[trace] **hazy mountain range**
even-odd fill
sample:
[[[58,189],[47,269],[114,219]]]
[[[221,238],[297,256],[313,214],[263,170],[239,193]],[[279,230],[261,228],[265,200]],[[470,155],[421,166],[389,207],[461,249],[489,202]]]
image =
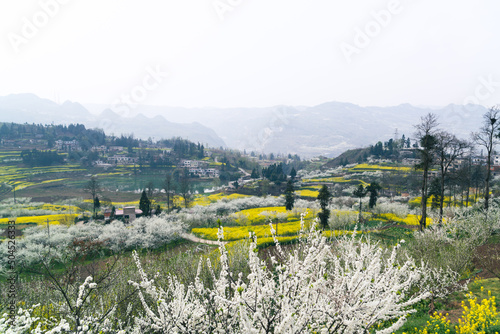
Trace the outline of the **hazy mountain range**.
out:
[[[32,94],[16,94],[0,98],[0,122],[32,123],[51,124],[49,123],[59,124],[80,123],[89,128],[102,128],[107,135],[134,134],[135,137],[147,139],[151,137],[156,140],[164,138],[181,137],[197,142],[208,144],[212,147],[226,146],[223,140],[211,129],[196,122],[191,122],[187,124],[173,123],[161,116],[149,117],[139,114],[132,117],[124,117],[108,108],[103,109],[99,114],[92,114],[81,104],[67,101],[60,105],[52,101],[40,98]]]
[[[0,121],[5,122],[56,124],[81,123],[88,127],[102,128],[108,135],[133,134],[137,137],[146,139],[150,137],[156,139],[178,136],[214,147],[226,147],[249,151],[299,154],[302,158],[321,155],[333,157],[350,148],[365,147],[378,141],[386,141],[396,134],[413,138],[414,127],[425,114],[432,112],[438,116],[442,128],[466,140],[472,131],[478,131],[481,125],[483,114],[488,110],[484,107],[476,105],[461,106],[452,104],[442,108],[418,107],[407,104],[391,107],[363,107],[349,103],[331,102],[311,107],[297,106],[278,106],[266,108],[184,108],[149,106],[138,106],[132,109],[122,109],[112,110],[108,105],[82,104],[67,101],[60,105],[52,101],[29,94],[19,94],[0,97]]]

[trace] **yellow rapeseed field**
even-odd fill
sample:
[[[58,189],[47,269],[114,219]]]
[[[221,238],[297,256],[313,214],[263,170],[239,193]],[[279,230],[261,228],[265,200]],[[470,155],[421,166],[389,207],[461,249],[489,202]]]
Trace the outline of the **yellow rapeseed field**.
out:
[[[408,215],[404,218],[399,217],[394,214],[390,213],[384,213],[379,215],[385,219],[389,220],[403,224],[410,225],[419,225],[420,216],[412,214]],[[427,226],[431,225],[433,222],[433,220],[427,216],[426,221]]]
[[[409,172],[413,169],[410,167],[405,167],[389,166],[375,165],[363,163],[364,164],[359,164],[349,169],[349,171],[355,172],[366,171],[373,171],[377,170],[384,171],[400,171]]]
[[[248,197],[250,197],[249,195],[237,194],[238,193],[227,195],[223,193],[218,193],[216,194],[212,194],[207,196],[203,195],[197,195],[192,202],[193,207],[195,205],[205,206],[219,201],[224,199],[231,200]]]
[[[231,227],[224,227],[224,240],[229,241],[239,240],[247,238],[250,232],[254,233],[259,238],[272,238],[269,224],[262,224],[264,225]],[[277,226],[276,222],[273,222],[273,227],[277,232],[277,236],[297,236],[301,228],[300,221],[292,221],[294,222],[279,223]],[[217,240],[217,236],[218,228],[194,228],[191,232],[201,238],[212,240]],[[333,235],[338,236],[346,233],[350,233],[352,231],[335,230],[337,231],[324,231],[325,235],[329,237]],[[310,221],[306,221],[304,226],[307,231],[310,227]]]
[[[45,204],[34,206],[24,207],[24,209],[29,210],[37,210],[41,209],[44,210],[48,210],[58,212],[68,212],[66,211],[73,212],[78,212],[82,211],[79,207],[68,205],[60,205],[44,203]]]
[[[307,189],[305,190],[300,190],[296,191],[296,194],[301,197],[304,197],[317,198],[319,194],[319,192],[317,191],[307,190]]]
[[[279,217],[281,220],[285,214],[287,221],[297,221],[300,217],[291,211],[287,211],[285,207],[281,206],[282,207],[264,207],[248,209],[237,212],[232,215],[235,219],[238,224],[243,225],[256,225],[267,224],[270,219],[274,221]],[[304,218],[307,220],[313,218],[313,213],[309,210],[307,214]]]
[[[31,223],[35,223],[41,225],[47,224],[47,219],[50,225],[54,225],[65,224],[73,223],[75,218],[79,214],[56,214],[54,215],[28,216],[20,217],[16,218],[16,224]],[[10,218],[0,218],[0,224],[7,224]]]

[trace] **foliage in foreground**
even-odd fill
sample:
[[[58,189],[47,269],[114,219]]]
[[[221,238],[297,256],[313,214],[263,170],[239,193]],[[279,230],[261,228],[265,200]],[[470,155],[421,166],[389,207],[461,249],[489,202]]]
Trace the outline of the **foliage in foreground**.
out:
[[[340,238],[334,246],[318,231],[311,230],[307,236],[302,232],[301,241],[292,253],[286,254],[277,243],[277,254],[264,261],[258,257],[255,237],[250,244],[248,262],[250,270],[248,275],[233,273],[230,269],[227,252],[223,244],[219,244],[220,258],[220,274],[211,269],[212,284],[205,283],[200,279],[201,261],[195,281],[188,285],[183,284],[174,276],[167,277],[165,286],[160,287],[144,273],[138,254],[133,253],[142,279],[138,282],[129,281],[137,290],[144,310],[141,316],[135,317],[134,325],[121,332],[140,333],[345,333],[362,333],[383,323],[388,325],[375,333],[391,333],[403,325],[415,304],[429,296],[428,269],[419,266],[409,257],[402,261],[398,261],[403,252],[399,244],[391,249],[384,248],[367,240],[361,241],[353,236]],[[79,320],[81,333],[116,332],[120,329],[110,329],[104,317],[95,316]],[[16,323],[2,328],[15,334],[23,331],[15,331],[30,323],[30,313],[24,310],[25,316],[18,317]],[[74,319],[62,319],[54,328],[61,330],[75,330],[77,326]],[[81,291],[94,291],[88,280]]]

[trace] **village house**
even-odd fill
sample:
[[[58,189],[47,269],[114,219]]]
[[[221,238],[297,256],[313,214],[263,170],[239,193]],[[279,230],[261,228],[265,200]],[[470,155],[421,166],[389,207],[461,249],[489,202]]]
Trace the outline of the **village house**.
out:
[[[91,149],[91,151],[98,152],[107,152],[107,150],[108,150],[106,146],[102,145],[100,146],[93,146]]]
[[[143,214],[142,210],[138,209],[137,209],[133,206],[128,206],[130,207],[125,207],[122,209],[118,209],[115,211],[115,215],[116,219],[122,219],[122,217],[125,222],[132,222],[139,216]],[[111,214],[111,210],[107,208],[104,212],[105,221],[109,221],[110,219]]]
[[[137,162],[139,158],[123,156],[116,155],[107,158],[108,162],[108,163],[115,164],[132,164]]]
[[[110,146],[109,149],[110,151],[114,151],[121,152],[125,149],[124,148],[123,146]]]
[[[67,152],[72,151],[79,151],[82,149],[81,148],[78,141],[77,140],[65,141],[61,140],[57,140],[56,142],[55,140],[55,148],[59,151]]]
[[[101,160],[97,160],[92,164],[96,167],[106,168],[109,167],[113,167],[113,164],[107,163]]]
[[[196,175],[200,177],[209,178],[214,178],[219,177],[219,170],[214,168],[190,168],[188,169],[189,173]]]

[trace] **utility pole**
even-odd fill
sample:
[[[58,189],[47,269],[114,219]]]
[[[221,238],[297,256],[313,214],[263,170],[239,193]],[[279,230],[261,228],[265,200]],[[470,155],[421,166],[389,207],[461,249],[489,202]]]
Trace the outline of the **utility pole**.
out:
[[[50,244],[50,230],[49,225],[50,227],[49,220],[47,217],[47,226],[48,236],[48,240],[49,248],[48,246],[49,252],[49,258],[50,256],[50,247],[51,249]]]

